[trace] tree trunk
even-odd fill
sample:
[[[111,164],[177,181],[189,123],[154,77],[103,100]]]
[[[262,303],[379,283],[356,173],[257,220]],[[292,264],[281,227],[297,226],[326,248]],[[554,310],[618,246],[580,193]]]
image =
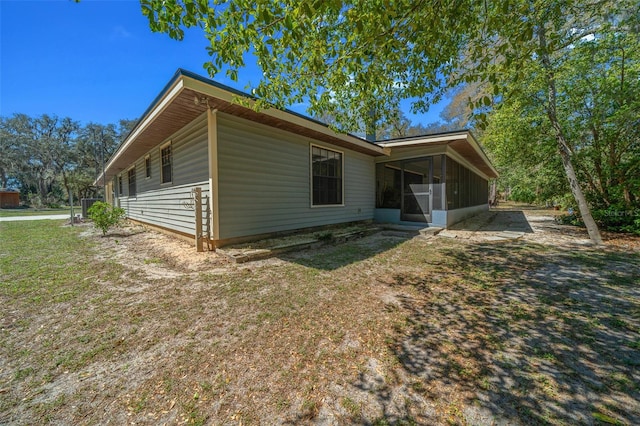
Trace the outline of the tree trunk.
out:
[[[38,187],[39,191],[39,195],[40,195],[43,206],[46,202],[47,196],[49,192],[48,189],[46,179],[43,177],[39,177]]]
[[[63,179],[63,184],[66,190],[69,197],[70,206],[72,213],[73,211],[73,198],[71,185],[68,177],[64,170],[61,171],[61,172]],[[72,220],[73,222],[73,217]]]
[[[497,182],[494,178],[491,182],[490,186],[489,197],[489,203],[490,207],[496,207],[497,205]]]
[[[597,245],[602,245],[603,243],[598,227],[593,218],[577,178],[573,164],[571,160],[571,152],[563,131],[557,116],[557,97],[555,81],[555,75],[547,47],[545,30],[544,25],[539,25],[538,30],[538,35],[540,50],[538,53],[545,72],[548,105],[546,107],[547,114],[555,133],[558,149],[571,190],[590,238]]]
[[[8,188],[8,173],[2,168],[0,168],[0,188]]]
[[[556,129],[556,139],[558,144],[558,148],[569,184],[573,195],[577,203],[583,221],[590,237],[593,242],[598,245],[602,245],[603,243],[598,227],[593,218],[579,183],[572,163],[569,149],[563,134],[559,130],[557,120],[553,127]]]

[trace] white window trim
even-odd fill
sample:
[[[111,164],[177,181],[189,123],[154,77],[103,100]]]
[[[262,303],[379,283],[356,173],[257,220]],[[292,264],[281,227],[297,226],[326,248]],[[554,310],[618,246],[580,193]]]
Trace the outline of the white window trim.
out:
[[[145,180],[147,180],[151,179],[152,175],[153,175],[152,170],[151,154],[147,154],[144,158],[145,176]],[[147,159],[149,162],[149,174],[147,177],[147,169],[146,164],[147,166]]]
[[[118,198],[123,197],[124,197],[124,193],[123,195],[124,189],[123,178],[123,174],[122,172],[116,175],[117,194]]]
[[[132,166],[126,169],[127,183],[127,198],[132,198],[137,199],[138,189],[138,174],[137,172],[135,162]],[[132,169],[135,170],[136,178],[136,194],[132,196],[130,193],[130,188],[129,173]]]
[[[336,208],[345,207],[345,200],[346,196],[345,191],[345,155],[344,151],[342,151],[322,145],[314,143],[309,143],[309,168],[310,208]],[[342,204],[321,204],[317,205],[313,204],[313,147],[317,147],[323,149],[335,152],[340,153],[342,161],[341,160],[342,177],[341,181],[342,189]]]
[[[160,179],[160,186],[167,186],[173,184],[174,173],[173,175],[174,170],[173,166],[174,162],[173,157],[174,159],[174,150],[172,144],[172,140],[171,140],[159,146],[159,151],[160,162],[159,160],[160,167],[160,171],[159,175]],[[170,145],[172,146],[171,153],[171,180],[163,183],[163,177],[162,150]]]

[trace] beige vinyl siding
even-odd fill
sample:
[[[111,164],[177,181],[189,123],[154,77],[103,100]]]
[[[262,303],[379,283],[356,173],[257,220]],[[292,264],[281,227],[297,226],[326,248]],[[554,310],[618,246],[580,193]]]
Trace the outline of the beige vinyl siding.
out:
[[[139,193],[136,198],[122,197],[120,206],[126,210],[128,218],[188,234],[195,235],[195,208],[192,201],[192,189],[198,187],[202,188],[203,201],[209,193],[209,183],[205,181],[185,185],[175,186]],[[206,204],[202,209],[204,218],[206,213]]]
[[[374,187],[375,183],[375,166],[373,157],[320,142],[222,113],[218,113],[218,157],[220,238],[225,239],[353,221],[372,219],[375,205]],[[343,152],[344,170],[344,206],[327,206],[311,207],[310,166],[310,143]]]
[[[128,185],[126,171],[123,171],[123,193],[119,198],[119,205],[125,209],[129,218],[189,234],[193,234],[195,227],[195,210],[184,208],[191,196],[191,190],[196,187],[201,187],[203,191],[203,197],[208,194],[209,187],[208,178],[208,157],[207,124],[205,113],[166,140],[158,141],[158,145],[135,161],[136,171],[136,185],[137,195],[133,197],[128,197]],[[172,144],[173,157],[171,183],[161,184],[160,161],[160,147],[170,140]],[[151,160],[151,178],[145,178],[145,158],[148,154]]]

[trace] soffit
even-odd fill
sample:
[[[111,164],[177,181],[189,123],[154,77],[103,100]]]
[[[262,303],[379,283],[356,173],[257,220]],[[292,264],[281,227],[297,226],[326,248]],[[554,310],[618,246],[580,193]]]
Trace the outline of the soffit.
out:
[[[461,156],[473,166],[490,178],[494,178],[498,177],[497,171],[493,167],[488,159],[478,144],[473,139],[469,132],[462,132],[464,133],[444,137],[440,135],[428,136],[407,140],[383,142],[379,142],[380,145],[391,149],[391,154],[389,160],[402,156],[403,152],[413,151],[417,148],[424,147],[442,147],[444,153],[444,148],[448,147],[452,149]]]
[[[111,178],[127,167],[134,161],[161,144],[182,128],[194,120],[209,108],[306,137],[362,153],[375,156],[386,155],[383,148],[350,135],[339,134],[309,121],[310,127],[306,126],[304,120],[299,117],[293,117],[292,121],[281,118],[267,112],[257,112],[252,109],[227,100],[214,97],[205,92],[208,101],[198,104],[193,101],[196,97],[201,98],[204,93],[188,88],[182,88],[163,108],[151,122],[135,136],[135,140],[124,144],[109,162],[106,172],[107,179]],[[286,117],[288,113],[279,111],[279,115]],[[101,178],[96,182],[101,183]],[[147,116],[152,113],[148,111]]]

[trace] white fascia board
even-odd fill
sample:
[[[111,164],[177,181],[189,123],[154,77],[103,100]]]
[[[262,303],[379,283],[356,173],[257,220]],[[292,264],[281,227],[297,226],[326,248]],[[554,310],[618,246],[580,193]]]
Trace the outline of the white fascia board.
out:
[[[498,173],[470,131],[466,131],[449,134],[430,137],[421,137],[410,140],[385,142],[379,142],[378,145],[388,148],[406,147],[411,146],[428,145],[432,143],[445,142],[452,142],[464,138],[495,174],[498,175]],[[449,152],[454,152],[450,150]]]
[[[383,142],[377,142],[377,145],[384,147],[390,147],[388,148],[407,146],[426,144],[441,142],[449,142],[461,139],[461,136],[467,138],[469,132],[464,131],[457,133],[437,136],[429,137],[419,137],[414,139],[408,140],[395,141]]]
[[[105,167],[105,171],[109,169],[112,165],[133,143],[136,139],[164,110],[180,93],[184,87],[183,79],[178,79],[173,86],[148,114],[142,120],[130,134],[122,145],[112,157]]]
[[[497,177],[499,174],[483,150],[478,142],[473,135],[469,132],[467,137],[467,141],[477,153],[490,168]]]

